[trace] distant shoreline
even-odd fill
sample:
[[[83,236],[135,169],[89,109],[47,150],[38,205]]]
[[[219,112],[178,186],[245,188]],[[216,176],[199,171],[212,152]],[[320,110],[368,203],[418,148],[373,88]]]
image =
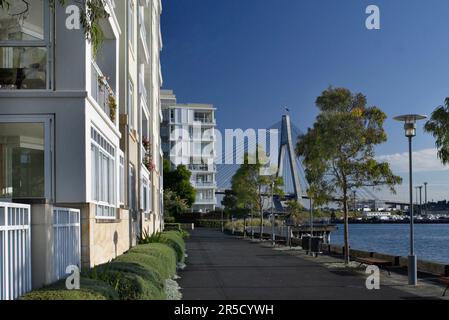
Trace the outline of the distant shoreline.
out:
[[[349,221],[349,224],[410,224],[410,221]],[[438,220],[434,221],[422,220],[416,220],[415,219],[414,224],[449,224],[449,219],[447,220]],[[331,221],[332,224],[342,224],[345,222],[343,221],[335,220],[337,221]]]

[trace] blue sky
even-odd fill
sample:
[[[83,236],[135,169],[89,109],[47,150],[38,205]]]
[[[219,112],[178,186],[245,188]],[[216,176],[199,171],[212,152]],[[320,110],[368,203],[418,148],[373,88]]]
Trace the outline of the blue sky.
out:
[[[198,102],[213,103],[218,108],[217,119],[220,128],[265,128],[279,120],[285,104],[291,109],[294,122],[303,130],[312,125],[316,115],[315,98],[330,85],[347,88],[366,94],[369,104],[382,108],[390,116],[385,125],[390,141],[378,148],[378,155],[392,162],[394,170],[401,175],[406,168],[406,143],[401,125],[392,120],[393,116],[405,113],[417,113],[430,114],[449,94],[449,1],[445,0],[346,0],[169,0],[164,2],[162,25],[164,48],[162,56],[164,87],[174,89],[180,102]],[[429,182],[429,199],[449,198],[449,172],[436,160],[433,137],[420,131],[414,141],[417,167],[415,183]],[[380,7],[381,14],[381,30],[366,30],[365,25],[365,8],[372,3]],[[398,198],[406,199],[406,187],[398,187]]]

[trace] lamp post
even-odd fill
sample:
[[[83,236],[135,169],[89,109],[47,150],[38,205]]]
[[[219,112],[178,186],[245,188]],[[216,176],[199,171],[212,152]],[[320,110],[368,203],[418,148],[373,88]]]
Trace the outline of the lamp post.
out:
[[[422,216],[422,186],[419,186],[419,215]]]
[[[425,196],[425,213],[426,217],[428,214],[427,209],[428,211],[427,202],[427,187],[428,183],[426,182],[424,182]]]
[[[413,187],[412,154],[412,138],[416,136],[416,122],[419,120],[423,120],[427,118],[427,116],[421,115],[412,115],[408,115],[398,116],[393,119],[404,123],[405,135],[408,139],[409,149],[409,193],[410,199],[409,203],[410,223],[410,251],[408,259],[408,283],[413,286],[417,285],[417,258],[415,254],[414,247],[414,224],[413,201]]]
[[[276,183],[272,182],[271,189],[271,210],[272,228],[272,244],[274,248],[276,244],[275,225],[274,206],[274,188],[275,184]]]

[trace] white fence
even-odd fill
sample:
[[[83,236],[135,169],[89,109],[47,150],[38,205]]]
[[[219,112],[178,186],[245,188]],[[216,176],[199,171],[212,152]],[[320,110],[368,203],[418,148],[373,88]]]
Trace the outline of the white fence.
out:
[[[30,206],[26,205],[5,203],[0,203],[0,300],[12,300],[17,298],[31,290],[31,253]]]
[[[53,259],[54,267],[54,275],[57,280],[62,279],[67,277],[66,270],[67,267],[73,265],[81,267],[81,249],[80,226],[80,210],[61,208],[53,208],[53,218],[54,240],[54,255]]]

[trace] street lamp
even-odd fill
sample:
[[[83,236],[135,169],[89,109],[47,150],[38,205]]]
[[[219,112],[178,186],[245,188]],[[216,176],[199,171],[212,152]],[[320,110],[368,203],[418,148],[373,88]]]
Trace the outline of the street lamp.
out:
[[[417,258],[414,251],[414,225],[413,202],[413,187],[412,156],[412,138],[416,136],[416,122],[419,120],[423,120],[428,117],[424,115],[416,115],[412,114],[410,115],[404,115],[395,117],[394,120],[404,122],[405,135],[408,139],[409,145],[409,191],[410,201],[409,205],[410,219],[410,253],[408,259],[408,271],[409,285],[417,285]]]
[[[426,182],[424,182],[425,194],[425,214],[427,217],[428,213],[427,200],[427,187],[428,183]]]

